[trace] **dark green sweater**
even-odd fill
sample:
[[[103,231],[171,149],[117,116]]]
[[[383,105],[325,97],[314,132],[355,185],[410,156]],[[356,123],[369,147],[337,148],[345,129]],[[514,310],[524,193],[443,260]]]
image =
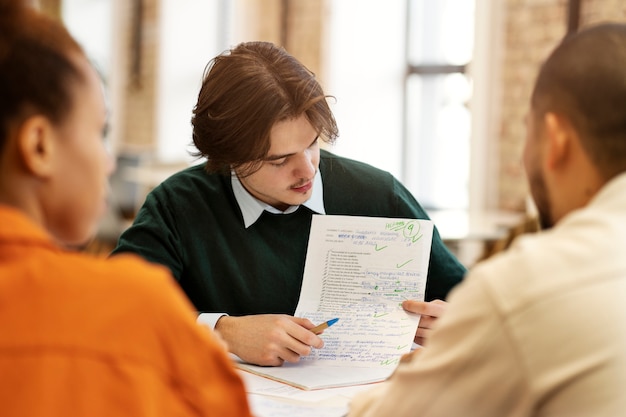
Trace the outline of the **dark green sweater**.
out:
[[[300,291],[310,227],[313,212],[304,206],[290,214],[272,214],[264,211],[258,221],[246,229],[232,190],[230,177],[206,172],[203,165],[188,168],[170,177],[150,193],[131,227],[123,233],[114,252],[135,252],[148,260],[168,266],[199,312],[223,312],[233,315],[243,315],[269,313],[294,314]],[[326,151],[321,151],[320,169],[326,214],[428,219],[427,215],[407,189],[390,174],[366,164],[333,155]],[[446,248],[435,229],[433,237],[426,292],[426,300],[445,299],[450,289],[462,279],[465,269]]]

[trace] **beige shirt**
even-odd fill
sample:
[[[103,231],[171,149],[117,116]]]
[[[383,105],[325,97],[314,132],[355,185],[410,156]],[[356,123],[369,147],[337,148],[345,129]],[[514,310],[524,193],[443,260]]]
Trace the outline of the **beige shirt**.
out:
[[[485,417],[522,416],[613,417],[626,415],[626,173],[607,184],[586,208],[571,213],[550,231],[518,238],[510,250],[474,267],[463,282],[451,293],[448,311],[439,321],[427,347],[410,362],[401,364],[389,381],[371,391],[354,397],[349,417],[418,416],[476,416]]]

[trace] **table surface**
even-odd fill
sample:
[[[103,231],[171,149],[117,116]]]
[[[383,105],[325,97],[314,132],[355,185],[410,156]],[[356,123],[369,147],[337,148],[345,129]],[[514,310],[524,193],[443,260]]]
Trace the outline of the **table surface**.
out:
[[[350,399],[358,393],[372,388],[377,384],[372,384],[335,388],[306,391],[286,384],[256,375],[242,370],[237,370],[244,382],[252,413],[256,417],[342,417],[347,415]]]

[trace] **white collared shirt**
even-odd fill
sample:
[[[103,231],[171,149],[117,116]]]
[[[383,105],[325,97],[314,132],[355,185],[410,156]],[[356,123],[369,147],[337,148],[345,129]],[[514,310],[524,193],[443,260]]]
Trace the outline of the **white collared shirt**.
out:
[[[289,207],[284,211],[279,210],[259,200],[253,196],[244,188],[236,174],[232,172],[231,177],[231,182],[235,197],[243,217],[245,229],[249,227],[256,222],[263,212],[267,211],[274,214],[289,214],[295,212],[299,207],[298,205]],[[323,188],[321,175],[319,169],[315,175],[313,185],[311,197],[303,205],[318,214],[325,214],[323,198]]]

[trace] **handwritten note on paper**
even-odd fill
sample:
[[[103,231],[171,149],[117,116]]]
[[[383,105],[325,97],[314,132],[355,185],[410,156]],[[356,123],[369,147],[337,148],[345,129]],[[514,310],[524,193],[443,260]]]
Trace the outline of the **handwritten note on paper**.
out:
[[[410,351],[419,318],[405,312],[399,304],[406,299],[424,299],[433,228],[432,222],[425,220],[323,215],[314,215],[312,223],[301,294],[295,315],[308,318],[316,324],[335,317],[340,320],[321,335],[325,343],[324,349],[314,350],[310,356],[301,358],[300,364],[279,369],[266,368],[264,373],[275,373],[280,380],[310,389],[323,387],[376,382],[389,376],[397,364],[401,355]],[[328,374],[333,380],[320,381],[320,375]],[[315,381],[309,379],[312,372],[316,373]],[[337,367],[341,368],[341,378],[337,372]],[[371,368],[366,373],[363,368]]]
[[[335,364],[348,362],[362,366],[396,366],[400,356],[410,350],[418,321],[417,317],[406,314],[399,304],[406,299],[418,299],[423,300],[424,296],[433,230],[432,222],[423,220],[379,218],[346,216],[314,216],[311,229],[302,289],[296,315],[309,318],[315,322],[338,316],[340,320],[324,335],[325,347],[303,360],[329,361]]]
[[[300,300],[299,309],[327,311],[340,310],[348,304],[387,306],[391,303],[398,303],[407,298],[423,298],[433,230],[432,222],[423,220],[341,216],[323,216],[317,215],[313,217]]]

